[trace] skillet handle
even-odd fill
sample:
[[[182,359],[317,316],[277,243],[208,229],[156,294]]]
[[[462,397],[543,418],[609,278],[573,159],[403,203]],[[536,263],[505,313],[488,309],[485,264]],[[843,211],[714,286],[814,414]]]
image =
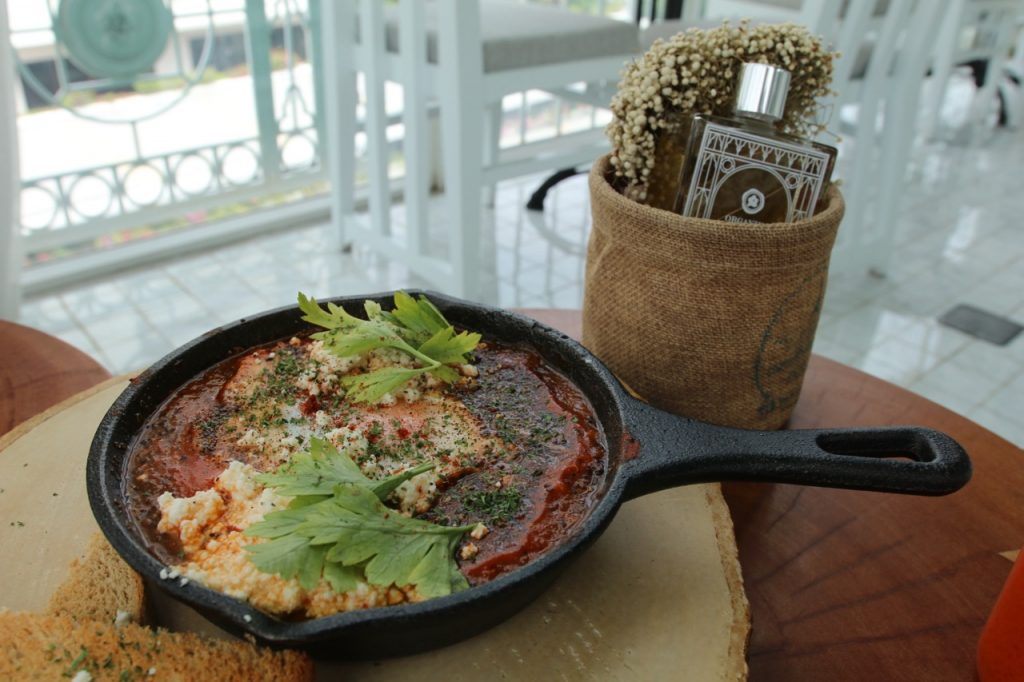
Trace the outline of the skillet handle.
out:
[[[640,447],[624,447],[625,499],[684,484],[727,480],[772,482],[923,495],[944,495],[960,489],[971,477],[971,463],[962,447],[948,435],[928,428],[909,426],[779,431],[753,431],[717,426],[680,417],[634,400],[627,410],[627,428]]]

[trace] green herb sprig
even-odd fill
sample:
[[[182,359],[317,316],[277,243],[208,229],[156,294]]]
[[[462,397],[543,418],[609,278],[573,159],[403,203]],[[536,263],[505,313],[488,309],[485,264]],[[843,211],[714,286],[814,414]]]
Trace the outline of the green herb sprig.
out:
[[[266,538],[268,542],[245,546],[253,563],[260,571],[298,580],[303,589],[313,589],[323,577],[337,593],[354,589],[360,580],[380,587],[413,585],[425,597],[440,596],[469,587],[452,556],[462,537],[473,525],[450,527],[404,516],[382,504],[382,499],[404,481],[433,467],[429,462],[378,482],[365,477],[349,456],[320,439],[312,439],[310,452],[299,454],[272,474],[262,474],[258,480],[284,494],[295,496],[288,509],[272,512],[244,532],[246,536]]]
[[[420,367],[386,367],[364,374],[342,377],[350,401],[373,403],[411,379],[427,372],[447,383],[455,382],[459,376],[452,366],[468,362],[470,353],[475,349],[481,338],[480,334],[465,332],[456,333],[437,308],[423,295],[416,299],[404,292],[397,292],[394,297],[394,310],[386,311],[374,301],[365,301],[366,320],[355,317],[333,303],[328,303],[325,311],[316,300],[300,292],[298,296],[299,309],[305,314],[302,319],[328,330],[312,335],[340,358],[360,354],[380,348],[392,348],[407,354],[419,363]]]

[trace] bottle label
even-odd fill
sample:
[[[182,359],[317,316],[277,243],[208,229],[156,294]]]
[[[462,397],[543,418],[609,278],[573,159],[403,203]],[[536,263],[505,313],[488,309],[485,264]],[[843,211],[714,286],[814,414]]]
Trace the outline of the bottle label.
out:
[[[811,217],[826,179],[829,155],[817,149],[763,136],[744,130],[708,122],[704,130],[683,213],[688,216],[746,223],[791,222]]]

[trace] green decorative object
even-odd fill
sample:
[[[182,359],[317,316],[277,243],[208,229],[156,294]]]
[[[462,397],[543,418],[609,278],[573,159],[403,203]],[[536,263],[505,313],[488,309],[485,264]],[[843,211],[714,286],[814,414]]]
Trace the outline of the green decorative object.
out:
[[[312,58],[314,103],[322,104],[322,57],[319,42],[320,0],[31,0],[45,8],[52,19],[47,28],[36,23],[10,29],[8,49],[25,40],[39,41],[39,34],[52,32],[54,79],[44,82],[16,50],[12,50],[22,86],[40,105],[58,107],[81,120],[102,126],[132,145],[121,157],[104,156],[99,163],[56,168],[53,173],[21,178],[25,253],[43,253],[58,248],[71,250],[130,225],[162,225],[207,212],[226,215],[244,201],[279,202],[321,182],[326,176],[320,145],[324,138],[321,111],[309,102],[308,86],[296,72]],[[233,32],[244,10],[246,48],[244,55],[254,99],[251,114],[259,134],[195,139],[199,130],[181,130],[173,145],[158,144],[162,152],[154,154],[151,141],[166,127],[139,125],[160,120],[204,83],[215,52]],[[137,86],[117,94],[131,98],[131,106],[93,106],[98,97],[113,87]],[[273,68],[271,35],[282,29],[283,68]],[[188,45],[180,42],[177,29],[182,18],[190,22]],[[275,79],[284,85],[275,103]],[[5,0],[11,5],[29,4],[29,0]],[[159,60],[170,45],[171,59]]]
[[[109,78],[120,81],[133,80],[137,75],[150,70],[165,48],[173,23],[172,14],[162,0],[61,0],[54,30],[72,62],[83,71],[93,76]]]

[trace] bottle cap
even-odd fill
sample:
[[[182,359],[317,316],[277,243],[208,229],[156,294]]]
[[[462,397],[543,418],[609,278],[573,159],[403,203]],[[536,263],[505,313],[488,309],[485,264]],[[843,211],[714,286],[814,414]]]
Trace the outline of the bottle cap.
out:
[[[736,93],[735,110],[736,114],[772,122],[780,120],[783,116],[790,80],[790,72],[781,68],[761,63],[743,63],[740,69],[740,74]]]

